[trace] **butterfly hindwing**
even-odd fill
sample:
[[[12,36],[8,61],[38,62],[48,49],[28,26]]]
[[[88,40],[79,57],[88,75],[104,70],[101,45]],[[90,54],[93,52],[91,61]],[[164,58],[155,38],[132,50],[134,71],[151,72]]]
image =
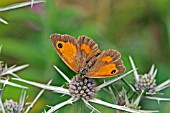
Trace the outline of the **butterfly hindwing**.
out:
[[[85,76],[85,77],[94,78],[104,78],[118,75],[124,72],[125,70],[125,66],[124,66],[122,61],[120,59],[121,56],[119,52],[115,50],[104,50],[104,51],[100,53],[100,55],[96,58],[97,59],[93,61],[93,65],[89,70],[89,71]]]

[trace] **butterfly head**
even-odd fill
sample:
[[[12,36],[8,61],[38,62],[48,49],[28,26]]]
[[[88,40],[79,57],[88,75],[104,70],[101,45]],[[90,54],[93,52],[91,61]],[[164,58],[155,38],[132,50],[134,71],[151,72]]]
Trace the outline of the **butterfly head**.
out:
[[[80,70],[80,74],[84,76],[85,75],[88,73],[89,70],[86,66],[81,72]]]

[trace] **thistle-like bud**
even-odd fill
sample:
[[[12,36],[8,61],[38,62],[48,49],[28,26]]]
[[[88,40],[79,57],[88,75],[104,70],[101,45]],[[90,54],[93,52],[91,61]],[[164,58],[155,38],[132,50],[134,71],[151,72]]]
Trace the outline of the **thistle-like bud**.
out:
[[[133,103],[126,104],[125,106],[132,109],[140,110],[141,107],[136,105],[132,102]]]
[[[4,108],[6,113],[23,113],[24,111],[24,109],[21,105],[14,101],[10,99],[11,100],[5,100],[4,104]]]
[[[74,76],[69,84],[69,91],[71,95],[75,98],[84,98],[85,100],[89,100],[89,99],[94,97],[96,91],[95,90],[95,84],[93,79],[84,77],[85,78],[80,78],[77,76],[75,76],[75,78]]]
[[[147,74],[143,74],[145,75],[140,75],[139,78],[139,80],[137,84],[136,85],[137,89],[142,89],[143,90],[148,89],[149,94],[150,93],[154,93],[155,91],[156,84],[156,80],[151,76],[153,75]]]

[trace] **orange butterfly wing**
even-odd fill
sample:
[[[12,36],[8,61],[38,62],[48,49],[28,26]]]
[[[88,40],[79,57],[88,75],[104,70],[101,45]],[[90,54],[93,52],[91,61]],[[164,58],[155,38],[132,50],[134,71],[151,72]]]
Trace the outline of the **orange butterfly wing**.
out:
[[[78,41],[75,40],[74,37],[67,35],[54,34],[52,35],[51,36],[51,41],[55,49],[64,62],[74,71],[75,71],[76,73],[83,74],[83,76],[91,78],[104,78],[118,75],[124,72],[125,71],[125,67],[120,59],[120,57],[121,57],[119,52],[115,50],[106,50],[100,53],[100,50],[98,49],[98,45],[91,39],[87,37],[83,36],[78,37]],[[82,70],[86,69],[85,70],[85,71]]]
[[[61,58],[67,65],[68,67],[77,73],[79,72],[79,51],[77,46],[77,42],[74,38],[74,37],[67,35],[54,34],[50,36],[51,41],[55,49]]]
[[[85,68],[87,64],[90,60],[91,59],[94,57],[96,57],[100,52],[99,48],[98,50],[98,45],[91,39],[85,36],[79,36],[78,39],[79,51],[80,57],[79,61],[80,60],[79,62],[81,63],[81,67],[80,72],[81,70],[81,69]]]
[[[90,68],[88,72],[85,76],[85,77],[94,78],[103,78],[115,76],[120,74],[124,72],[126,68],[125,67],[123,64],[123,63],[120,59],[121,56],[119,52],[115,50],[105,50],[96,58],[97,59],[92,62],[94,62],[92,67]]]

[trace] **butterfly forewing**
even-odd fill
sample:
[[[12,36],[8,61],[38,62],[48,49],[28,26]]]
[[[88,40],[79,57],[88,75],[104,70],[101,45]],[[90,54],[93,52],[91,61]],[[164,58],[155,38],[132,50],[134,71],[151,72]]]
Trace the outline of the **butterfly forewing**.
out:
[[[55,49],[61,58],[68,66],[70,68],[77,73],[78,73],[80,69],[78,68],[80,68],[79,65],[79,51],[77,46],[77,42],[74,38],[74,37],[67,35],[54,34],[50,36],[51,40],[52,43]]]

